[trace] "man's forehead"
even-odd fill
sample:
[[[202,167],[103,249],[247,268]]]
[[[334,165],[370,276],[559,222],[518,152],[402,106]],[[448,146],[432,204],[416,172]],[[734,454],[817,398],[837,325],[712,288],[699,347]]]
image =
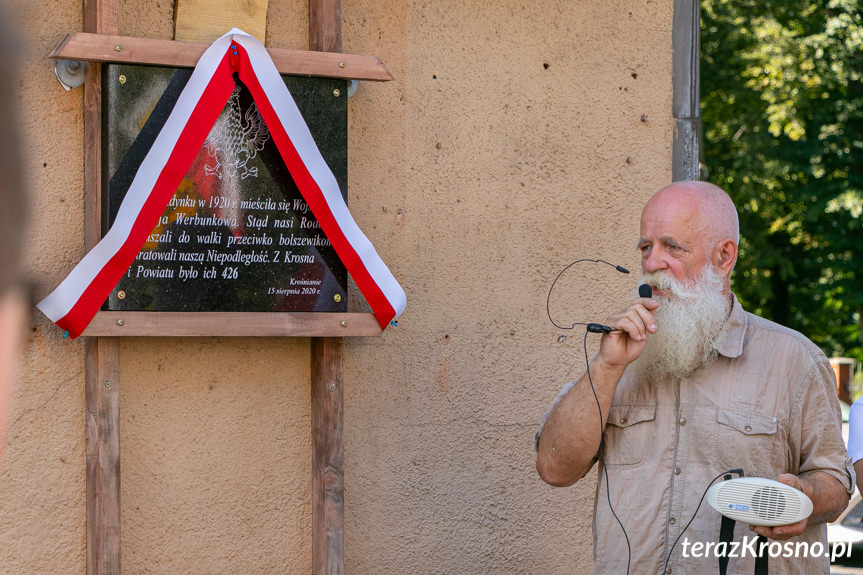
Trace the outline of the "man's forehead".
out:
[[[701,203],[697,197],[686,193],[671,193],[663,191],[651,198],[643,209],[641,219],[641,237],[652,236],[656,237],[661,236],[677,237],[699,232],[703,226],[701,215]]]
[[[697,212],[706,203],[707,199],[702,192],[689,186],[678,184],[663,188],[654,194],[645,205],[644,211],[656,209],[665,210],[671,209]]]

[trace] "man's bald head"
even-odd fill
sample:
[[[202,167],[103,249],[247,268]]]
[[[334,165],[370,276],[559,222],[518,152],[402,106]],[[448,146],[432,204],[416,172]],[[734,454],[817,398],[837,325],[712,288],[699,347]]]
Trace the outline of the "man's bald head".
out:
[[[659,201],[682,202],[691,203],[696,206],[700,214],[700,222],[707,235],[706,239],[712,243],[729,238],[739,244],[739,224],[737,212],[733,202],[728,194],[721,188],[711,183],[700,181],[682,181],[669,184],[657,191],[648,201],[645,207],[655,200]]]

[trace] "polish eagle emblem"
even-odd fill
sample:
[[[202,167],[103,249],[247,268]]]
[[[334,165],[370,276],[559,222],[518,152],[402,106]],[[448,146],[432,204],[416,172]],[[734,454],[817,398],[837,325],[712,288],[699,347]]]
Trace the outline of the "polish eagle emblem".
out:
[[[215,161],[215,165],[205,164],[204,169],[206,175],[221,178],[226,177],[230,180],[238,177],[243,180],[258,176],[258,167],[249,164],[263,148],[271,135],[254,102],[243,114],[239,102],[240,87],[236,86],[228,100],[228,105],[215,124],[204,143],[208,153]]]

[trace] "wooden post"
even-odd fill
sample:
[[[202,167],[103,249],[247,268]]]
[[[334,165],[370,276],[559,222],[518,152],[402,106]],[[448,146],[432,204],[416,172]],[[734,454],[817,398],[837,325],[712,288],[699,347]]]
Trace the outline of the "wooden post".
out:
[[[120,573],[120,475],[119,414],[119,358],[117,341],[113,338],[90,338],[87,343],[86,366],[86,466],[87,518],[87,575],[115,575]]]
[[[343,427],[342,338],[311,338],[312,462],[312,555],[314,575],[341,575],[343,571],[343,540],[344,518],[343,483]]]
[[[309,0],[309,49],[313,51],[340,52],[342,48],[341,35],[341,0]]]
[[[313,338],[311,342],[311,367],[312,389],[311,395],[312,445],[312,558],[314,575],[342,575],[344,566],[344,532],[343,413],[343,395],[342,342],[341,338]],[[313,51],[341,52],[341,0],[309,0],[309,49]]]
[[[86,462],[87,575],[118,575],[120,571],[120,483],[119,418],[119,357],[117,340],[113,338],[88,338],[85,344],[85,380],[86,412],[85,416]],[[84,93],[84,184],[85,248],[89,251],[101,238],[101,65],[89,62],[85,78]],[[84,28],[86,32],[114,35],[118,33],[118,0],[86,0],[84,8]]]
[[[223,34],[235,27],[255,37],[263,44],[265,43],[266,19],[268,0],[175,0],[175,25],[174,38],[181,41],[210,43]]]

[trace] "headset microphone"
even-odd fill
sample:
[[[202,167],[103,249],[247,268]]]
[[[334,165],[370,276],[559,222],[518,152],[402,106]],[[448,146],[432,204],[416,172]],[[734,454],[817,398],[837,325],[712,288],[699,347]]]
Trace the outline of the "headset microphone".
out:
[[[588,332],[597,333],[609,333],[612,329],[597,323],[591,323],[577,322],[573,323],[568,327],[558,324],[552,319],[550,311],[550,300],[551,294],[555,285],[560,278],[568,269],[577,264],[584,262],[601,263],[609,266],[615,269],[620,273],[629,274],[629,270],[622,266],[613,264],[607,261],[600,259],[594,259],[584,258],[575,261],[569,264],[561,270],[555,279],[552,283],[547,296],[547,314],[550,322],[556,327],[560,329],[572,329],[577,325],[586,325]]]
[[[600,259],[592,259],[587,258],[577,260],[564,267],[552,283],[547,296],[547,314],[550,322],[556,327],[560,329],[572,329],[577,325],[585,325],[588,333],[598,333],[607,334],[616,331],[612,327],[597,323],[574,322],[568,327],[558,324],[552,319],[550,311],[550,300],[551,294],[556,283],[564,273],[572,266],[583,262],[602,263],[614,268],[620,273],[629,274],[629,270],[622,266],[613,264],[607,261]],[[639,297],[648,298],[652,298],[652,290],[649,284],[641,284],[638,288]]]

